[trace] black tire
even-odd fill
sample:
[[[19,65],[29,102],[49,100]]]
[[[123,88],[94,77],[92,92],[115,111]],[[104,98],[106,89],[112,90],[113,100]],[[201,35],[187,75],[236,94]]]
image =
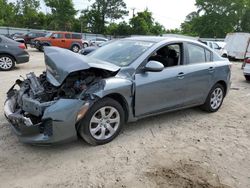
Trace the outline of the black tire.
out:
[[[72,51],[76,53],[78,53],[80,49],[81,48],[77,45],[73,45],[71,48],[71,52]]]
[[[88,44],[87,43],[83,43],[83,48],[89,47],[88,46]]]
[[[39,45],[38,49],[40,52],[44,52],[44,48],[45,46],[49,46],[51,45],[44,43],[46,44],[43,44]]]
[[[225,95],[225,88],[220,84],[218,83],[213,86],[213,87],[210,91],[207,97],[206,101],[201,107],[202,111],[203,110],[211,113],[216,112],[218,111],[223,103],[223,102]],[[213,101],[212,103],[212,98],[214,98],[214,92],[218,90],[222,92],[222,94],[221,99],[219,100],[221,100],[219,104],[218,105],[214,105]]]
[[[1,55],[0,56],[0,70],[3,71],[8,71],[14,68],[15,64],[15,60],[12,56],[5,54]]]
[[[250,81],[250,76],[249,75],[245,75],[245,77],[246,81]]]
[[[85,116],[81,121],[80,119],[78,130],[79,135],[88,143],[92,145],[102,145],[108,143],[118,136],[124,124],[125,118],[124,110],[123,109],[121,105],[116,101],[110,98],[103,98],[95,103],[88,111]],[[109,129],[103,127],[98,129],[99,131],[97,131],[95,136],[97,137],[100,131],[100,136],[101,136],[102,129],[105,129],[104,134],[106,137],[106,133],[111,134],[110,137],[102,139],[98,139],[93,136],[91,132],[91,126],[96,123],[91,123],[91,119],[95,117],[96,117],[101,109],[109,108],[110,107],[111,107],[117,110],[115,113],[119,113],[120,120],[118,124],[113,126],[112,128],[116,127],[116,129],[112,135]],[[105,126],[106,125],[101,125],[100,121],[94,128],[94,129],[101,126]],[[108,124],[111,125],[112,123]]]
[[[228,58],[227,54],[223,54],[222,57],[224,58]]]

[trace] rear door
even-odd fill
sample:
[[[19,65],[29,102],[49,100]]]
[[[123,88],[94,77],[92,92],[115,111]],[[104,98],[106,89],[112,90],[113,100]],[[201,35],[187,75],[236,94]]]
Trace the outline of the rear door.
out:
[[[207,96],[212,84],[212,80],[214,76],[215,68],[215,64],[212,60],[212,52],[206,48],[197,44],[191,43],[185,43],[186,50],[188,55],[188,63],[185,74],[185,78],[187,86],[187,91],[186,89],[185,95],[186,105],[200,104],[201,103],[205,100]]]
[[[65,37],[64,41],[65,39],[64,48],[70,49],[71,48],[72,40],[72,34],[70,33],[65,33]]]

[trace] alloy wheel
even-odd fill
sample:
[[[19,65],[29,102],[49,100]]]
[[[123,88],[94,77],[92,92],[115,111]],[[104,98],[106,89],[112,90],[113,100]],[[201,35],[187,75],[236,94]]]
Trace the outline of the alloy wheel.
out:
[[[79,47],[77,46],[73,46],[72,51],[76,53],[79,51]]]
[[[105,106],[96,111],[92,117],[90,121],[89,127],[91,135],[97,140],[104,140],[108,139],[114,135],[118,129],[120,125],[120,115],[117,109],[113,107],[109,106]]]
[[[223,92],[221,88],[216,88],[211,95],[210,104],[212,109],[217,110],[215,109],[219,108],[223,100]]]
[[[13,64],[13,60],[9,57],[5,56],[4,57],[0,57],[0,68],[4,70],[8,70],[12,68]]]

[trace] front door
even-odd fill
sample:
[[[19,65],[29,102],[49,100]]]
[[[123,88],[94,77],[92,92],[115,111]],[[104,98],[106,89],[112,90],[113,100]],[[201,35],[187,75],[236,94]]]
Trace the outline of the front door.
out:
[[[142,116],[167,110],[178,108],[183,106],[186,87],[185,73],[187,68],[185,64],[183,43],[173,43],[173,44],[169,44],[158,49],[146,60],[147,62],[152,60],[157,61],[163,64],[165,68],[160,72],[141,72],[136,74],[135,77],[136,88],[135,89],[135,116]]]
[[[136,84],[135,97],[135,114],[137,117],[166,110],[177,108],[182,106],[184,99],[186,87],[186,82],[184,74],[185,70],[185,66],[176,66],[174,67],[166,68],[161,72],[149,72],[136,74],[135,79]]]
[[[51,44],[53,46],[55,46],[63,48],[63,47],[65,44],[65,39],[63,34],[61,33],[55,33],[52,35]]]

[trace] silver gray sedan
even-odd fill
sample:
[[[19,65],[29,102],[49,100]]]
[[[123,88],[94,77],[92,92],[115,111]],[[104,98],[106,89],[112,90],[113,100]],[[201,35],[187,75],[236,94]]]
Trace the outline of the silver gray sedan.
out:
[[[25,63],[29,61],[29,55],[27,51],[25,50],[26,48],[24,44],[25,43],[20,43],[13,40],[2,35],[0,35],[0,71],[8,71],[14,68],[16,64],[18,64]]]
[[[82,56],[61,48],[49,47],[45,48],[45,55],[46,71],[37,77],[34,73],[27,74],[25,80],[17,80],[7,93],[7,99],[4,106],[4,112],[18,138],[24,143],[39,144],[48,144],[64,142],[76,139],[80,136],[89,144],[96,145],[108,143],[118,135],[125,123],[135,121],[149,116],[196,106],[200,106],[204,110],[208,112],[215,112],[219,110],[230,87],[231,65],[227,59],[222,58],[206,46],[196,41],[171,37],[137,37],[119,40],[101,48],[87,56]]]

